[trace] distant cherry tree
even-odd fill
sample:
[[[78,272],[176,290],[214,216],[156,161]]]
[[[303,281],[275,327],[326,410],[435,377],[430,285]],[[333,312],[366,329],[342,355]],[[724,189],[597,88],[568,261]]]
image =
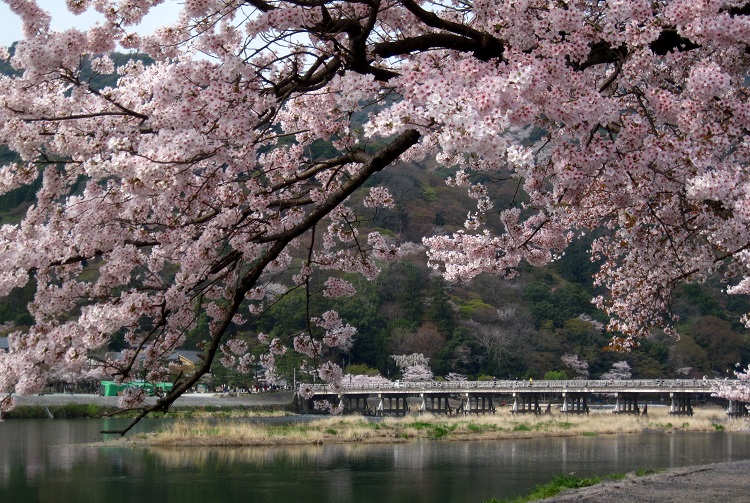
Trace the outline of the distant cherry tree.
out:
[[[744,0],[488,1],[472,2],[405,0],[184,0],[175,22],[146,36],[135,28],[159,1],[81,0],[65,2],[71,12],[98,11],[103,21],[89,29],[52,30],[49,15],[33,0],[3,0],[23,22],[25,37],[12,51],[0,50],[17,74],[0,79],[0,141],[21,159],[0,168],[0,193],[41,181],[36,201],[19,223],[0,227],[0,295],[34,281],[36,294],[29,307],[34,324],[9,336],[10,351],[0,355],[0,414],[12,406],[12,395],[39,392],[52,370],[83,371],[89,355],[118,336],[127,344],[122,360],[101,359],[104,374],[123,381],[132,377],[136,364],[150,382],[176,376],[173,389],[155,405],[145,405],[139,396],[124,395],[121,406],[163,411],[208,372],[219,354],[239,366],[258,364],[273,376],[277,357],[292,348],[335,387],[344,376],[332,358],[349,348],[356,329],[334,311],[308,312],[306,329],[273,337],[257,335],[266,352],[253,361],[233,334],[293,288],[334,298],[354,295],[351,273],[375,278],[380,262],[400,257],[398,245],[377,232],[361,233],[361,219],[396,203],[386,188],[371,185],[372,176],[397,162],[432,158],[453,171],[447,183],[465,188],[476,203],[460,231],[425,238],[430,262],[451,280],[468,280],[484,272],[512,277],[523,264],[544,265],[558,257],[575,237],[598,230],[590,252],[601,265],[595,281],[605,292],[593,300],[610,314],[615,349],[631,349],[656,326],[671,330],[670,299],[675,284],[721,276],[730,282],[729,293],[750,294],[750,157],[747,77],[750,33],[750,3]],[[209,318],[202,363],[191,372],[175,373],[166,360],[194,328],[200,315]],[[134,60],[116,67],[109,53],[119,48],[147,54],[154,64]],[[518,196],[497,206],[493,190],[504,179]],[[116,87],[98,87],[97,75],[116,75]]]
[[[445,377],[445,380],[449,382],[464,382],[468,381],[468,378],[464,375],[459,373],[451,372],[452,373],[448,373]]]
[[[712,389],[713,395],[733,401],[743,402],[746,404],[750,403],[750,366],[746,367],[734,372],[737,380],[729,380],[727,379],[714,381]]]
[[[433,373],[430,368],[424,365],[414,365],[406,368],[402,373],[402,380],[412,382],[416,382],[431,381],[433,378]]]
[[[601,375],[601,379],[608,380],[626,380],[631,378],[632,374],[630,365],[625,361],[620,361],[613,364],[611,369]]]
[[[389,384],[392,382],[386,378],[379,375],[367,375],[359,374],[355,375],[351,374],[344,374],[341,382],[345,385],[363,385],[361,386],[376,385]]]
[[[407,355],[392,355],[391,357],[401,373],[402,380],[415,382],[418,381],[430,381],[433,377],[433,373],[429,367],[429,359],[419,352]]]
[[[567,368],[572,371],[575,375],[574,379],[581,380],[589,379],[589,367],[588,363],[577,355],[565,353],[561,358],[562,362],[565,366]]]

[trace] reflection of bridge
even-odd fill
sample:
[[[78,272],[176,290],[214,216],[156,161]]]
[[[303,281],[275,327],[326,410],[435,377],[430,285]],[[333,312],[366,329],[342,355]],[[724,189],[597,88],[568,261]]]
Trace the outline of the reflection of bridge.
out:
[[[550,380],[534,381],[517,380],[442,382],[400,382],[381,384],[342,384],[338,390],[328,385],[315,385],[305,384],[300,386],[310,398],[301,402],[302,412],[312,412],[314,402],[325,401],[336,407],[343,402],[344,411],[380,415],[404,415],[411,409],[406,399],[419,400],[418,411],[446,414],[459,413],[494,413],[498,404],[511,403],[510,412],[540,414],[544,403],[549,413],[552,404],[559,405],[562,413],[588,413],[592,395],[615,397],[614,413],[647,413],[647,405],[639,406],[639,397],[670,398],[670,415],[693,415],[692,400],[710,395],[714,382],[706,380],[658,380]],[[748,414],[744,403],[730,401],[726,413],[735,416]]]

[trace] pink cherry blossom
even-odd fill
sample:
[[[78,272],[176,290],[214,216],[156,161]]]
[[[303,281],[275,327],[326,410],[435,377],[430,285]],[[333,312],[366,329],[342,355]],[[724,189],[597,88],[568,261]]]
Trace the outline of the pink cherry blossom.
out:
[[[39,390],[52,372],[80,372],[88,354],[104,349],[115,334],[124,334],[124,360],[102,362],[102,372],[124,381],[141,371],[153,378],[170,374],[168,358],[205,313],[209,327],[204,360],[193,373],[181,375],[172,392],[144,411],[166,408],[208,372],[217,354],[241,366],[249,361],[231,336],[247,314],[260,317],[279,296],[293,289],[334,296],[351,294],[347,274],[375,278],[381,261],[401,258],[399,243],[378,233],[363,234],[360,222],[396,202],[384,189],[370,186],[373,176],[398,162],[432,159],[454,172],[448,183],[466,188],[475,205],[466,216],[463,229],[424,238],[430,264],[452,280],[468,280],[486,272],[513,278],[525,264],[544,265],[557,259],[576,236],[597,230],[590,256],[601,264],[595,280],[604,293],[592,300],[609,314],[614,347],[630,349],[657,327],[674,332],[669,300],[677,283],[720,277],[733,294],[750,294],[750,156],[747,78],[750,19],[746,2],[683,0],[660,2],[633,0],[567,2],[486,0],[475,2],[393,0],[365,3],[282,0],[227,1],[191,0],[182,3],[175,22],[146,35],[134,28],[160,0],[69,0],[66,6],[74,13],[96,10],[103,20],[91,29],[52,30],[50,16],[33,0],[3,0],[23,24],[25,39],[1,54],[18,72],[0,79],[0,139],[20,160],[0,167],[0,193],[41,181],[36,201],[18,224],[0,226],[0,295],[34,280],[33,327],[10,335],[10,353],[0,356],[0,397]],[[323,362],[350,344],[356,329],[332,313],[311,313],[306,332],[258,340],[269,349],[259,361],[270,377],[283,347],[293,347],[334,382],[341,376]],[[107,53],[120,47],[148,53],[154,64],[131,61],[116,68]],[[99,88],[84,70],[87,60],[93,71],[116,75],[116,86]],[[510,182],[518,197],[499,208],[496,188]],[[132,392],[122,404],[131,407],[143,397]],[[0,398],[0,412],[9,408],[10,398]]]

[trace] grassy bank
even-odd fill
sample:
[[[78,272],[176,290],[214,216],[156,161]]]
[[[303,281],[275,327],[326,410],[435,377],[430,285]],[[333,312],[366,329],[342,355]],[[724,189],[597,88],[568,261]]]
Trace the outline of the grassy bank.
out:
[[[536,486],[532,492],[528,495],[510,499],[505,499],[501,500],[494,498],[485,501],[484,503],[527,503],[550,498],[567,489],[575,489],[593,486],[607,480],[623,480],[629,476],[626,474],[612,474],[601,477],[599,476],[587,477],[575,477],[567,475],[561,475],[554,478],[548,483]],[[631,474],[631,476],[642,476],[658,473],[662,470],[639,470]]]
[[[616,474],[603,477],[595,476],[582,478],[563,475],[555,477],[553,480],[546,484],[536,486],[534,490],[528,495],[508,500],[506,499],[501,500],[494,498],[485,501],[484,503],[527,503],[552,497],[567,489],[572,489],[588,487],[598,484],[605,480],[622,480],[627,476],[623,474]]]
[[[557,414],[536,416],[514,416],[507,414],[450,417],[431,415],[408,416],[403,418],[385,418],[376,422],[360,416],[328,417],[313,422],[282,425],[253,424],[228,418],[192,419],[178,420],[162,432],[132,437],[130,441],[150,445],[207,446],[296,445],[357,442],[368,443],[405,442],[417,439],[452,440],[522,438],[549,436],[594,436],[603,434],[636,433],[646,431],[727,431],[745,429],[745,421],[728,420],[722,409],[697,410],[693,417],[669,416],[665,407],[663,410],[652,410],[647,417],[638,418],[631,415],[617,415],[605,411],[579,416]]]

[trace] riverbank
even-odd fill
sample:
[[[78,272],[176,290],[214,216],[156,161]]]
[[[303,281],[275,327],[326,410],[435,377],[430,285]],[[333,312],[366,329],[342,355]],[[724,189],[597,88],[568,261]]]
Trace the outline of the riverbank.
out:
[[[280,415],[296,411],[293,400],[295,394],[291,391],[277,391],[233,396],[221,394],[203,393],[185,394],[178,398],[172,407],[172,415],[179,416],[189,412],[194,414],[202,412],[217,415],[224,413],[276,413]],[[6,419],[55,418],[74,418],[97,417],[113,413],[119,409],[118,404],[119,397],[90,394],[63,394],[55,394],[16,396],[16,407],[6,415]],[[147,403],[156,403],[156,397],[148,397]]]
[[[631,474],[619,480],[607,480],[589,487],[567,490],[555,496],[538,501],[545,503],[631,503],[635,501],[642,503],[660,503],[669,502],[692,503],[724,502],[733,501],[741,502],[748,501],[748,473],[750,473],[750,460],[677,468],[646,476]]]
[[[408,416],[400,418],[366,418],[359,416],[344,416],[328,417],[306,422],[294,422],[282,425],[274,424],[249,423],[238,418],[219,419],[215,418],[178,420],[159,432],[128,437],[125,441],[132,444],[156,446],[237,446],[310,445],[348,443],[400,443],[421,439],[444,440],[491,440],[529,438],[552,436],[590,436],[658,431],[666,432],[689,431],[744,431],[748,425],[745,421],[728,419],[721,408],[698,409],[693,417],[670,416],[666,407],[650,409],[648,416],[616,415],[609,411],[600,411],[585,415],[570,415],[556,414],[516,416],[509,414],[446,417],[429,414]]]

